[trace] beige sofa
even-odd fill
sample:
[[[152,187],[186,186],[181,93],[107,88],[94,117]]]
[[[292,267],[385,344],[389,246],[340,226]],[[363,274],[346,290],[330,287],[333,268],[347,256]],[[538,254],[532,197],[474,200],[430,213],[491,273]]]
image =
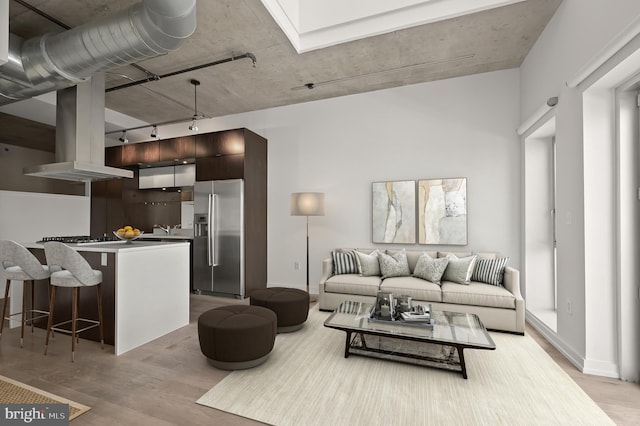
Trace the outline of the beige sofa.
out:
[[[378,291],[391,291],[395,296],[404,295],[411,296],[416,303],[427,302],[431,304],[433,309],[472,313],[477,314],[487,329],[524,334],[525,320],[525,302],[520,292],[519,271],[509,266],[505,266],[501,286],[472,281],[468,285],[442,280],[440,285],[414,276],[405,276],[386,278],[379,276],[363,276],[359,274],[335,274],[332,257],[323,260],[322,270],[323,274],[319,284],[319,310],[332,311],[344,300],[360,301],[374,303]],[[419,258],[425,252],[434,259],[444,257],[449,253],[415,250],[405,250],[411,274],[413,274]],[[495,259],[500,257],[500,253],[477,253],[451,252],[460,259],[475,254],[486,259]],[[354,250],[368,254],[376,249],[354,249],[340,248],[337,252],[346,253]],[[399,250],[378,250],[383,253],[394,256]]]

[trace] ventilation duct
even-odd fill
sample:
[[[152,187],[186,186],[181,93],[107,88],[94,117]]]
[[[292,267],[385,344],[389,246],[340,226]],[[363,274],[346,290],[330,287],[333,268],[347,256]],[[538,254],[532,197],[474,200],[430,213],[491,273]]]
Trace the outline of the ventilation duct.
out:
[[[24,174],[75,181],[88,181],[118,177],[132,177],[132,172],[125,170],[104,166],[104,77],[102,72],[167,53],[175,49],[196,30],[196,0],[146,0],[120,12],[55,35],[49,34],[25,41],[13,34],[9,34],[9,61],[0,67],[0,106],[53,91],[58,91],[56,134],[56,163],[27,168]]]
[[[48,34],[25,41],[13,34],[9,35],[9,62],[0,67],[0,105],[6,104],[75,85],[94,74],[164,54],[176,48],[196,30],[196,0],[146,0],[122,11],[58,34]]]

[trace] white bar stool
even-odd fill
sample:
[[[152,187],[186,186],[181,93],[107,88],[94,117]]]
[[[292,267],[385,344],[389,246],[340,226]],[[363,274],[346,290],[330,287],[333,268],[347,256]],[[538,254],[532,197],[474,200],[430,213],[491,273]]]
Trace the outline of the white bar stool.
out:
[[[58,242],[44,242],[45,255],[51,272],[51,288],[50,311],[46,337],[44,354],[46,355],[49,341],[49,335],[52,330],[72,335],[72,363],[75,359],[75,351],[78,338],[77,334],[95,327],[99,327],[101,345],[104,349],[101,283],[103,278],[101,270],[93,270],[87,261],[77,252],[65,244]],[[84,287],[97,287],[98,321],[84,318],[78,318],[79,288]],[[72,288],[72,316],[71,320],[61,322],[54,325],[53,321],[56,291],[58,287]],[[86,327],[78,329],[78,322],[88,323]],[[71,323],[71,330],[59,326]]]
[[[0,280],[6,280],[6,284],[2,315],[0,322],[0,335],[1,337],[5,319],[10,321],[12,316],[21,315],[21,328],[20,347],[23,348],[24,338],[24,325],[29,322],[33,333],[33,325],[36,320],[49,316],[49,311],[34,309],[34,292],[35,288],[34,284],[36,280],[44,280],[50,277],[49,269],[47,265],[42,265],[38,259],[27,249],[18,243],[8,240],[2,240],[0,243]],[[20,312],[7,315],[6,312],[11,280],[23,282],[22,308]],[[30,281],[31,304],[31,308],[27,310],[28,284]]]

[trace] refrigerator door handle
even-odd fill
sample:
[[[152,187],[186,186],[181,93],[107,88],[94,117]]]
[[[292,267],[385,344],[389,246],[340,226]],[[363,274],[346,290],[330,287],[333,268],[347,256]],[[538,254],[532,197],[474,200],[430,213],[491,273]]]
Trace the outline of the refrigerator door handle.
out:
[[[208,227],[208,242],[207,246],[208,258],[208,262],[209,266],[217,266],[216,247],[216,243],[215,239],[217,234],[216,223],[216,215],[215,217],[217,196],[216,194],[209,194],[208,205],[209,226]]]

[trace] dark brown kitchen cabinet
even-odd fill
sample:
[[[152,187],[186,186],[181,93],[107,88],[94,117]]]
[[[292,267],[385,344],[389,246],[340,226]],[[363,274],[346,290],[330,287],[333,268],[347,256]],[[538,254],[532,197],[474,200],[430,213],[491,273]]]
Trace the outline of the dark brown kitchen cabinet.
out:
[[[150,142],[122,145],[122,166],[126,166],[142,164],[154,164],[159,162],[159,141],[150,141]]]
[[[112,167],[118,167],[122,166],[122,146],[117,146],[113,147],[109,147],[105,149],[105,165]]]
[[[195,157],[196,145],[195,136],[183,136],[159,141],[159,161],[163,162],[181,160],[193,160]]]
[[[213,157],[201,158],[196,159],[196,181],[220,180],[229,179],[240,179],[244,177],[244,162],[245,158],[244,154],[236,154],[234,155],[229,155]]]
[[[244,153],[245,149],[245,129],[235,129],[227,131],[196,135],[196,158],[200,158],[216,156],[231,155]]]

